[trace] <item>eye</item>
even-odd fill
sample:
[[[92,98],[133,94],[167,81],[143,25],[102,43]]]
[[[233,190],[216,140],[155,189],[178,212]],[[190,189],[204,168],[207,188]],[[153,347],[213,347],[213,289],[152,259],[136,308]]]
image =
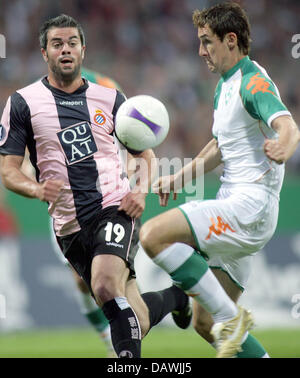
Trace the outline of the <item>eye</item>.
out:
[[[73,48],[75,48],[78,44],[79,42],[77,40],[73,40],[69,42],[69,46]]]
[[[57,42],[53,44],[53,47],[56,49],[60,48],[62,44],[63,43]]]

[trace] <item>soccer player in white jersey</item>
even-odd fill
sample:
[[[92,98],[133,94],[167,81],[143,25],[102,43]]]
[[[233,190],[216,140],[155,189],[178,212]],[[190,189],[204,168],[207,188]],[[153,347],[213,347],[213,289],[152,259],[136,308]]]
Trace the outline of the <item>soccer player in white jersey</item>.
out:
[[[84,34],[77,21],[65,14],[45,22],[40,29],[41,52],[48,68],[48,75],[36,82],[15,92],[9,97],[1,119],[0,136],[1,171],[3,183],[7,188],[23,196],[48,202],[48,210],[53,219],[56,236],[66,258],[85,282],[110,323],[113,346],[118,357],[137,358],[141,356],[141,338],[169,312],[180,311],[173,320],[184,329],[190,318],[187,310],[189,306],[188,296],[174,285],[162,291],[140,294],[136,284],[134,266],[136,249],[132,248],[135,225],[135,219],[140,217],[145,207],[145,200],[151,181],[151,160],[154,156],[152,149],[135,154],[145,160],[147,167],[140,167],[139,176],[135,186],[131,190],[120,159],[119,150],[114,140],[114,120],[118,108],[125,99],[124,95],[117,90],[91,83],[81,76],[81,66],[86,49]],[[36,171],[37,182],[24,175],[21,170],[26,147],[29,151],[31,163]]]
[[[275,230],[277,223],[279,196],[284,174],[284,164],[293,154],[299,142],[299,131],[290,113],[280,99],[278,90],[264,69],[249,58],[250,25],[244,10],[236,3],[223,3],[202,11],[196,10],[193,14],[193,22],[197,29],[200,42],[199,55],[204,58],[210,71],[221,75],[215,94],[214,103],[213,138],[190,164],[174,175],[160,178],[156,186],[162,206],[167,204],[171,192],[181,188],[186,177],[196,178],[196,163],[200,158],[204,166],[204,174],[224,163],[222,185],[215,200],[189,202],[149,220],[141,229],[140,242],[149,256],[172,277],[173,281],[194,298],[193,319],[194,326],[198,333],[218,349],[217,357],[268,357],[266,351],[248,332],[252,322],[250,313],[236,304],[245,287],[249,273],[251,257],[269,241]]]

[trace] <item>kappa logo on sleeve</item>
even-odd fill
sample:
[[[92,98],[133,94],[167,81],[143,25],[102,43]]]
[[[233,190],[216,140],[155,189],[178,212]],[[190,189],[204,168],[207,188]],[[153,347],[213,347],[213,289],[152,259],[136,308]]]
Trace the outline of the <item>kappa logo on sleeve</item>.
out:
[[[85,159],[93,155],[97,151],[97,147],[92,133],[90,125],[86,122],[82,123],[76,124],[62,130],[57,133],[59,140],[65,154],[69,166]]]
[[[247,86],[246,87],[247,90],[250,90],[252,88],[251,92],[252,94],[256,94],[257,92],[268,93],[275,95],[275,93],[270,90],[269,91],[270,84],[264,77],[260,77],[260,75],[259,71],[258,73],[251,77],[249,82]]]

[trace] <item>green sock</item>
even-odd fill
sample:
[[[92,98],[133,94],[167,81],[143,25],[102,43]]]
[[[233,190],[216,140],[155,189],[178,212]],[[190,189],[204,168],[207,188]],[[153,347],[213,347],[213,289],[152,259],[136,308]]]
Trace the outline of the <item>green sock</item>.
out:
[[[242,351],[237,354],[235,358],[258,358],[269,357],[266,351],[263,347],[252,335],[248,334],[248,336],[242,345],[241,344]]]
[[[211,314],[215,323],[226,321],[237,315],[237,308],[234,302],[230,299],[217,279],[209,268],[204,258],[191,247],[182,243],[175,243],[167,248],[155,257],[153,261],[168,273],[171,277],[175,285],[179,287],[194,298],[198,302]]]
[[[190,258],[185,261],[180,267],[170,274],[170,275],[174,282],[180,283],[179,287],[180,286],[182,290],[187,290],[197,284],[202,277],[208,270],[208,266],[206,262],[203,257],[199,255],[195,250]]]
[[[109,322],[105,316],[103,312],[100,308],[99,308],[94,311],[85,314],[85,315],[88,320],[98,332],[101,332],[108,326]]]

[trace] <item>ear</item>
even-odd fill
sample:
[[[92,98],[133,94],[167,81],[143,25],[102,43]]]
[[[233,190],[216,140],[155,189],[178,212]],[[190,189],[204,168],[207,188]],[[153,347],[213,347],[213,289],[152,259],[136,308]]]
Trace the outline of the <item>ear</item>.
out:
[[[46,50],[42,48],[41,47],[41,52],[44,60],[47,64],[48,62],[48,55]]]
[[[237,35],[233,32],[231,32],[226,34],[226,39],[227,45],[229,49],[229,50],[233,50],[237,45]]]
[[[82,46],[82,50],[81,54],[82,60],[84,59],[85,55],[86,46],[84,46],[86,45]]]

